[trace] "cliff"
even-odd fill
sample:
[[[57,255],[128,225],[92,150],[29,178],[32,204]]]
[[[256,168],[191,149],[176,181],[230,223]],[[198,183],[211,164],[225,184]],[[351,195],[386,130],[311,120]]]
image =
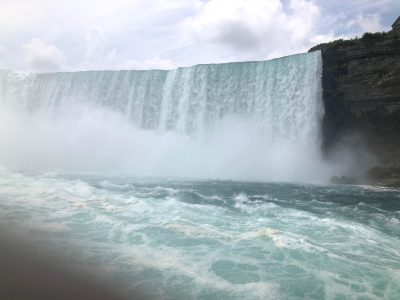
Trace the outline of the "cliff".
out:
[[[323,150],[328,157],[333,153],[339,144],[349,141],[348,137],[358,137],[352,140],[352,147],[364,147],[376,156],[381,163],[393,165],[400,163],[400,29],[398,28],[386,33],[365,33],[362,38],[350,40],[339,40],[313,47],[310,51],[321,50],[323,61],[323,99],[325,107],[325,116],[323,122]]]

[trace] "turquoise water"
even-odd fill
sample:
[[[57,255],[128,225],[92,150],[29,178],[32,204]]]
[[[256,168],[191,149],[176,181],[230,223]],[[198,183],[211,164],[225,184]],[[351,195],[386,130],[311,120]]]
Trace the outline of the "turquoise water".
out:
[[[53,174],[32,175],[4,172],[0,177],[0,205],[1,223],[16,228],[40,239],[49,239],[51,247],[60,251],[71,248],[79,255],[75,259],[82,265],[94,263],[100,266],[108,279],[120,282],[129,294],[129,288],[144,288],[152,297],[163,299],[400,299],[400,191],[366,186],[319,185],[241,182],[210,180],[206,181],[99,176],[64,176]]]

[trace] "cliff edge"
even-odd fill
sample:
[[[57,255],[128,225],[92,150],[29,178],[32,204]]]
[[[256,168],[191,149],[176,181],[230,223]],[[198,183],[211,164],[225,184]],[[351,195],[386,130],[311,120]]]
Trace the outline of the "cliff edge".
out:
[[[400,162],[400,25],[394,26],[390,32],[376,33],[366,33],[360,38],[349,40],[340,40],[318,45],[308,51],[321,50],[323,62],[323,76],[322,80],[325,114],[322,126],[323,136],[323,151],[329,157],[341,143],[350,143],[353,148],[362,147],[377,157],[381,168],[390,168],[391,172],[379,172],[369,170],[366,174],[367,179],[375,183],[386,185],[383,174],[391,174],[390,185],[400,186]],[[379,173],[380,177],[376,178],[375,174]],[[398,174],[392,170],[399,170]]]

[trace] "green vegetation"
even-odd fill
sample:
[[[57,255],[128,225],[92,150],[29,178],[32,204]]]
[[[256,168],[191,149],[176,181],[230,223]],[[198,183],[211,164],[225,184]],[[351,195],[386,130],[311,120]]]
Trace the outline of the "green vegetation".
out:
[[[370,44],[376,43],[377,42],[381,42],[387,37],[388,33],[386,32],[379,32],[373,33],[367,32],[365,33],[364,33],[360,40],[365,43]]]
[[[388,37],[390,33],[386,32],[378,32],[374,33],[366,32],[361,37],[357,37],[348,40],[340,39],[324,44],[324,47],[328,50],[335,50],[340,47],[343,46],[355,46],[364,44],[365,45],[371,45],[377,43],[382,42]]]

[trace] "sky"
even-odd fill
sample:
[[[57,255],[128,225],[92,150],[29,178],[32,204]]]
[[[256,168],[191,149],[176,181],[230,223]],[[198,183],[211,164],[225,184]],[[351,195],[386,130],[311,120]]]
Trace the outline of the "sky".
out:
[[[0,68],[18,71],[49,72],[88,70],[153,69],[168,69],[198,64],[271,59],[297,53],[305,52],[314,45],[340,38],[350,38],[361,36],[363,32],[390,31],[391,25],[400,13],[400,0],[226,0],[45,0],[0,0]]]

